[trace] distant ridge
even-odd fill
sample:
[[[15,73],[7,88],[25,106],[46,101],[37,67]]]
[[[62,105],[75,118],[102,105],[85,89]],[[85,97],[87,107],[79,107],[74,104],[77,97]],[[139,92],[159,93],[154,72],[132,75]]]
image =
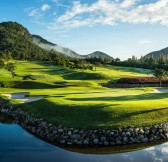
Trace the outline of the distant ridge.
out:
[[[168,47],[167,47],[165,48],[164,48],[160,50],[151,52],[144,56],[144,58],[147,57],[145,58],[153,57],[155,59],[159,59],[161,55],[166,58],[168,58]]]
[[[85,58],[92,58],[96,57],[97,58],[108,59],[112,59],[112,57],[105,53],[100,51],[96,51],[92,53],[87,55],[84,55]]]
[[[50,42],[46,40],[40,36],[36,35],[32,35],[33,37],[33,43],[34,43],[40,47],[44,49],[49,51],[50,50],[54,50],[63,54],[66,56],[73,58],[82,58],[80,59],[84,58],[82,59],[87,58],[92,58],[94,57],[104,59],[111,59],[113,58],[105,53],[98,51],[92,53],[87,55],[81,55],[68,48],[63,47],[56,44]]]
[[[80,55],[73,51],[67,48],[59,46],[59,45],[52,43],[48,41],[40,36],[36,35],[32,35],[33,39],[33,43],[42,48],[45,50],[50,51],[50,50],[54,50],[63,54],[66,56],[73,58],[81,58],[81,55]]]

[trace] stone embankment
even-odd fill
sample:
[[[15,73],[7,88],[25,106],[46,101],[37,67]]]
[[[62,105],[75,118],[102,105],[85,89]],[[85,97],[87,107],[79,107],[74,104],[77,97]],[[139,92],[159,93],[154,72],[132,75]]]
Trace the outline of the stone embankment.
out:
[[[6,105],[7,101],[0,98],[0,112],[5,115],[13,119],[21,126],[29,132],[53,144],[65,145],[72,146],[86,146],[90,147],[99,146],[107,146],[122,145],[140,143],[152,142],[158,140],[164,139],[168,139],[168,124],[161,124],[148,127],[138,128],[128,128],[120,129],[122,128],[114,129],[82,129],[70,128],[59,126],[54,125],[46,122],[45,120],[35,118],[26,112],[25,112],[20,108],[15,108],[11,106]]]

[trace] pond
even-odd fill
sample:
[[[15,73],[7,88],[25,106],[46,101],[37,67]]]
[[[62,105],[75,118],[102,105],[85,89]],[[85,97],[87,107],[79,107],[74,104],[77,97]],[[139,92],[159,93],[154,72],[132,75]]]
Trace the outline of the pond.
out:
[[[0,162],[21,162],[19,161],[28,162],[39,162],[37,161],[44,162],[131,162],[146,162],[144,161],[152,162],[168,162],[168,143],[166,143],[136,151],[127,152],[123,153],[109,154],[110,148],[106,148],[108,153],[100,153],[102,149],[97,148],[97,152],[94,147],[94,153],[88,151],[77,149],[72,149],[71,151],[58,147],[54,146],[43,141],[37,138],[30,134],[15,123],[11,121],[0,115]],[[86,153],[79,153],[84,152]]]

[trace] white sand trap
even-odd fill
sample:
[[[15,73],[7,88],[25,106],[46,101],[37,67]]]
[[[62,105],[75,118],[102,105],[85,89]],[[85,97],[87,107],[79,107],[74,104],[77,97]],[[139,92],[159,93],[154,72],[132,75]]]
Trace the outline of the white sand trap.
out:
[[[150,93],[168,93],[168,88],[155,88],[157,89],[153,89],[155,90]]]
[[[11,99],[13,99],[23,101],[20,103],[26,103],[35,101],[40,100],[44,98],[43,96],[36,96],[30,97],[26,97],[26,95],[30,94],[26,92],[22,92],[24,93],[17,93],[7,94],[3,94],[1,95],[6,96],[10,98]]]

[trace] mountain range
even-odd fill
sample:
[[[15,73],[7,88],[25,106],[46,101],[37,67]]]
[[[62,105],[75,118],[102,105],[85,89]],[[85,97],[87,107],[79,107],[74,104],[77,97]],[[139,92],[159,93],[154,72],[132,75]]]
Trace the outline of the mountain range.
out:
[[[4,53],[12,56],[12,58],[20,60],[45,60],[50,51],[54,51],[55,54],[65,56],[72,58],[89,58],[94,57],[104,59],[112,59],[112,57],[102,52],[98,51],[92,53],[87,55],[81,55],[72,50],[68,48],[63,47],[48,41],[40,36],[36,35],[32,35],[27,29],[20,24],[16,22],[4,22],[0,23],[0,55],[4,54]]]
[[[33,43],[45,50],[49,51],[52,50],[56,51],[65,55],[66,56],[73,58],[78,58],[82,59],[87,58],[92,58],[94,57],[104,59],[111,59],[113,58],[105,53],[98,51],[96,51],[90,54],[86,55],[81,55],[72,50],[68,48],[63,47],[56,44],[50,42],[40,36],[36,35],[32,35],[33,39]]]
[[[24,60],[47,60],[50,52],[51,51],[58,55],[73,58],[85,59],[86,58],[95,58],[93,57],[110,60],[113,59],[112,57],[107,54],[100,51],[96,51],[90,54],[85,55],[81,55],[72,50],[68,48],[63,47],[54,43],[50,42],[42,37],[37,35],[33,35],[24,27],[20,24],[16,22],[4,22],[0,23],[0,56],[3,55],[8,55],[12,57],[13,59]],[[153,57],[154,59],[158,59],[162,55],[163,57],[168,59],[168,47],[161,50],[151,52],[144,56],[144,58],[147,57]]]
[[[151,52],[144,56],[145,57],[149,57],[147,58],[152,57],[153,57],[153,58],[158,60],[160,57],[161,56],[162,56],[167,59],[168,59],[168,47],[165,48],[157,51],[155,51]]]
[[[50,42],[41,37],[42,36],[36,35],[32,35],[32,42],[43,49],[49,51],[53,50],[61,53],[65,55],[66,56],[73,58],[81,58],[81,55],[80,55],[68,48],[63,47],[56,44]]]

